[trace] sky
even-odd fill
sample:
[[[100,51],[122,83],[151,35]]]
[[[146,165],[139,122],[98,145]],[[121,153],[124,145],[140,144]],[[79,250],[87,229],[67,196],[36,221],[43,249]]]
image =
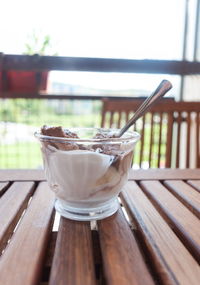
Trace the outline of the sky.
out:
[[[33,1],[25,0],[1,0],[0,35],[0,51],[9,54],[20,54],[25,52],[25,43],[29,42],[34,32],[42,41],[45,35],[50,35],[52,47],[47,50],[47,55],[72,56],[95,57],[127,58],[142,59],[180,59],[182,54],[184,0],[76,0],[37,0]],[[89,78],[85,72],[82,77],[72,72],[70,75],[71,80],[81,83],[90,80],[90,84],[103,86],[106,88],[114,84],[120,88],[121,87],[133,85],[133,77],[130,75],[115,75],[112,80],[109,76],[106,79],[102,74],[97,77],[94,73],[92,78],[89,74]],[[135,78],[134,84],[140,86],[144,81],[144,76],[138,75]],[[146,83],[149,87],[153,85],[152,80],[152,76],[146,76]],[[65,75],[57,72],[54,76],[61,79]],[[161,78],[157,75],[157,82]],[[67,75],[69,80],[69,72]]]
[[[183,11],[184,0],[83,0],[37,0],[33,1],[25,0],[1,0],[1,6],[0,29],[1,40],[0,43],[0,51],[7,53],[22,53],[25,49],[25,43],[34,31],[41,38],[46,34],[50,35],[53,46],[52,53],[58,53],[58,55],[71,56],[79,56],[129,58],[180,58],[181,54]]]

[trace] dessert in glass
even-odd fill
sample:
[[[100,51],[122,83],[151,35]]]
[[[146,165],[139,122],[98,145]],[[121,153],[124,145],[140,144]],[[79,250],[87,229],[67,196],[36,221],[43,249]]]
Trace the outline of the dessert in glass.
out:
[[[133,150],[134,146],[141,136],[137,132],[127,131],[122,137],[116,139],[115,134],[120,130],[114,129],[92,128],[84,128],[64,129],[61,127],[53,127],[43,126],[40,131],[36,132],[35,136],[40,140],[46,177],[51,190],[55,192],[56,200],[55,205],[56,211],[66,218],[82,221],[103,219],[115,213],[119,207],[118,196],[127,180],[128,172],[131,166]]]

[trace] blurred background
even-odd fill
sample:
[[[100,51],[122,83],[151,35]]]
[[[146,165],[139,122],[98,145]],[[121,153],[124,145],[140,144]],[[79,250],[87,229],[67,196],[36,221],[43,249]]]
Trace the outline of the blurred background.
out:
[[[200,101],[200,64],[200,0],[109,0],[82,0],[35,1],[21,0],[16,1],[2,0],[1,5],[0,30],[0,158],[0,168],[41,168],[42,162],[39,145],[33,135],[34,131],[44,124],[61,125],[66,127],[83,126],[100,126],[101,120],[102,98],[113,97],[123,98],[130,97],[147,97],[163,78],[170,80],[174,86],[167,96],[172,97],[177,101]],[[37,73],[33,76],[37,86],[30,89],[33,82],[29,75],[36,69]],[[22,82],[17,78],[21,74]]]

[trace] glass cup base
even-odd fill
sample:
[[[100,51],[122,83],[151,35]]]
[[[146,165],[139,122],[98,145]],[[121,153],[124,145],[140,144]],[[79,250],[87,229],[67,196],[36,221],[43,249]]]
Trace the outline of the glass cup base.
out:
[[[119,203],[117,198],[113,198],[115,199],[110,200],[107,202],[101,204],[100,206],[96,207],[88,208],[90,207],[84,208],[73,207],[66,202],[60,201],[62,200],[57,199],[55,203],[55,208],[56,210],[60,215],[64,217],[72,220],[83,221],[100,220],[110,216],[115,213],[118,209],[119,207]]]

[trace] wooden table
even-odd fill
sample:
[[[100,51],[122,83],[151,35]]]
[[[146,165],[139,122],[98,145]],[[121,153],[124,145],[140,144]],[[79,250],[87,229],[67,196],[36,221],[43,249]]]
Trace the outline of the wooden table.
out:
[[[0,285],[28,285],[32,284],[69,285],[105,284],[120,285],[139,284],[143,285],[154,284],[200,284],[200,182],[200,170],[166,170],[138,170],[130,172],[130,177],[121,196],[121,209],[114,215],[97,223],[79,222],[61,218],[58,231],[53,225],[55,217],[54,206],[54,194],[50,191],[45,181],[43,171],[39,170],[0,170],[0,249],[2,253],[0,260]]]

